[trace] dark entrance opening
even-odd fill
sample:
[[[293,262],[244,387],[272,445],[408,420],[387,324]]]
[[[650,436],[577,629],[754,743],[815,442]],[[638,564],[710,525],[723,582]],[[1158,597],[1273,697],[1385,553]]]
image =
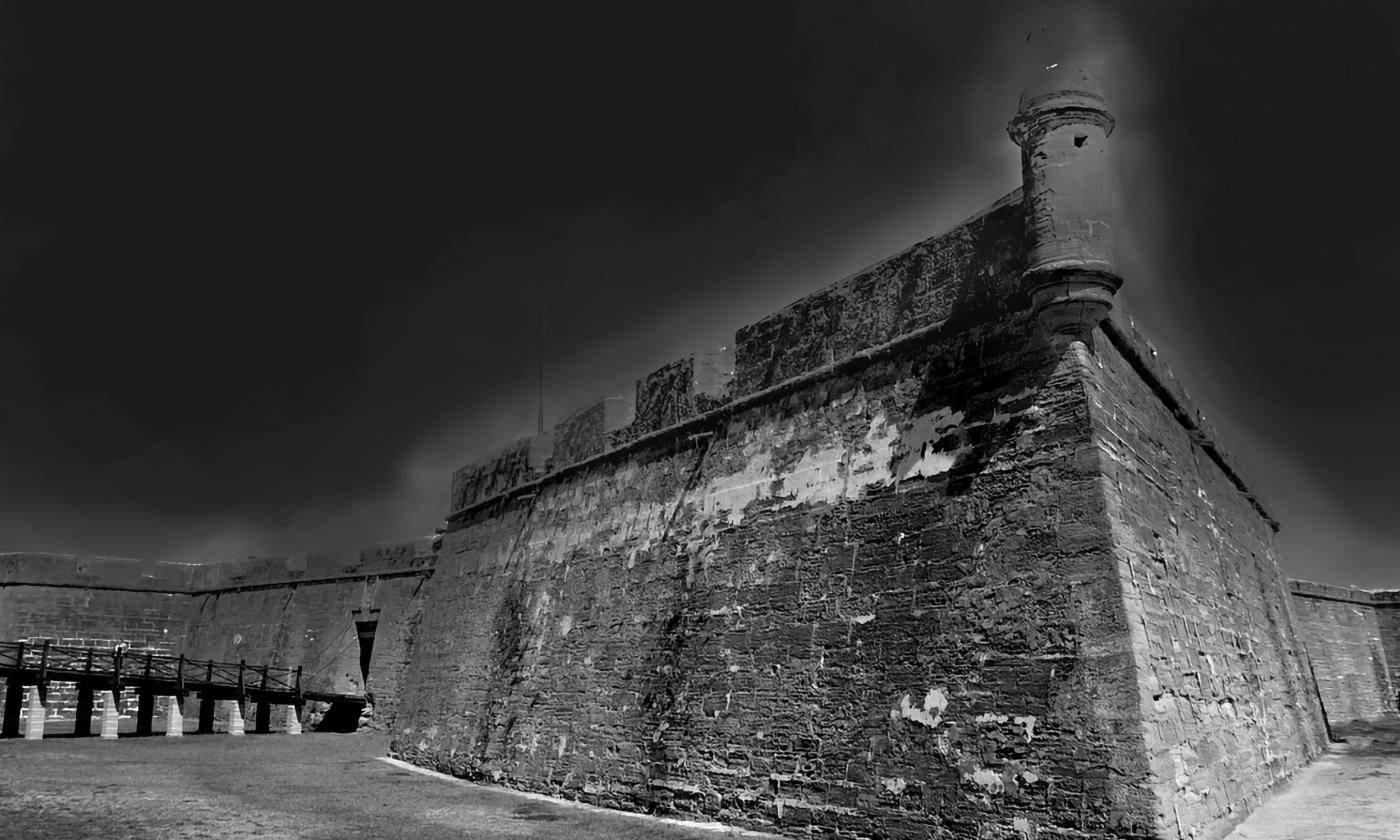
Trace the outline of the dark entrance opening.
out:
[[[352,733],[357,731],[360,718],[364,710],[365,705],[364,700],[338,700],[329,704],[318,723],[314,727],[315,732]]]
[[[355,620],[360,652],[360,667],[362,679],[362,685],[367,685],[369,669],[377,624],[377,620],[372,619],[368,620]]]

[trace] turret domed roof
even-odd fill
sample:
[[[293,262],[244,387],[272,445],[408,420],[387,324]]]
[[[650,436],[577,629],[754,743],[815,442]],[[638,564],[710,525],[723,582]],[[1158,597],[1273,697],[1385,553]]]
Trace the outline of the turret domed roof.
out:
[[[1102,86],[1092,75],[1081,69],[1069,65],[1053,64],[1043,70],[1025,88],[1020,98],[1018,110],[1022,113],[1068,103],[1073,100],[1088,100],[1081,103],[1106,108]]]

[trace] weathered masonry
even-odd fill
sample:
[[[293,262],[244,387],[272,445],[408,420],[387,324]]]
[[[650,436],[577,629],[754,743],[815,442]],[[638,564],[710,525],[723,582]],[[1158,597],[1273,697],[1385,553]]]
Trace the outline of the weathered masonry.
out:
[[[1113,201],[1106,160],[1113,119],[1094,80],[1077,71],[1053,67],[1026,90],[1010,130],[1023,158],[1023,187],[965,222],[739,331],[733,347],[680,360],[638,381],[635,399],[604,399],[454,477],[450,521],[403,682],[392,751],[425,767],[617,807],[687,813],[788,833],[848,837],[1037,837],[1218,838],[1324,746],[1324,718],[1296,631],[1295,606],[1274,555],[1275,521],[1172,376],[1114,301]]]
[[[365,694],[373,705],[372,725],[385,726],[393,718],[401,676],[412,648],[424,581],[432,574],[437,555],[432,538],[371,546],[350,557],[322,553],[290,558],[261,558],[206,565],[154,563],[112,558],[32,554],[0,554],[0,641],[23,642],[36,649],[48,640],[54,646],[124,652],[129,662],[146,654],[184,657],[191,662],[245,662],[291,671],[300,668],[306,693]],[[76,684],[59,684],[50,689],[42,712],[53,722],[73,721],[78,732],[90,730],[94,703]],[[119,697],[118,716],[148,719],[150,709],[139,709],[140,695],[130,691]],[[186,723],[192,728],[214,725],[191,714]],[[284,709],[278,706],[270,725],[281,728]],[[228,708],[221,708],[216,723],[225,725]],[[7,688],[11,696],[23,689],[17,683]],[[28,726],[29,710],[20,715]]]
[[[1307,651],[1325,711],[1334,732],[1344,733],[1348,726],[1357,722],[1372,722],[1400,717],[1400,590],[1363,590],[1295,580],[1290,581],[1299,636]]]

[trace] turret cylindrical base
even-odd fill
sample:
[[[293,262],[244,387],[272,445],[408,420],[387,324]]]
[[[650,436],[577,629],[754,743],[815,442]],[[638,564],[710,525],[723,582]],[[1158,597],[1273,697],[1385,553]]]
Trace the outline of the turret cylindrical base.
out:
[[[1121,282],[1116,276],[1097,273],[1066,272],[1038,277],[1027,277],[1024,283],[1032,304],[1032,315],[1041,331],[1049,336],[1065,336],[1088,341],[1094,328],[1107,317],[1112,308],[1114,295]]]

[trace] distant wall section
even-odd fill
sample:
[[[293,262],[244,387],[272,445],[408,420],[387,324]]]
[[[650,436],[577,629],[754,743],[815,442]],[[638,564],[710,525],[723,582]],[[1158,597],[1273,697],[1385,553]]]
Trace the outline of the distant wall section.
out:
[[[370,546],[351,556],[319,554],[288,558],[260,558],[206,565],[155,563],[116,558],[34,554],[0,554],[0,639],[111,650],[122,644],[129,653],[184,654],[189,660],[246,661],[250,664],[303,669],[303,689],[355,695],[367,689],[373,704],[372,726],[383,726],[393,719],[402,674],[413,646],[414,631],[420,615],[422,582],[433,573],[437,555],[432,538]],[[49,693],[49,718],[70,719],[76,710],[76,690],[57,683]],[[361,657],[366,627],[373,625],[367,681]],[[123,715],[135,715],[137,699],[134,692],[123,692]]]
[[[194,660],[242,661],[303,670],[303,690],[353,694],[368,690],[373,699],[376,726],[393,716],[400,677],[413,646],[413,634],[421,609],[420,593],[424,579],[432,574],[437,557],[429,539],[366,548],[353,558],[314,554],[305,558],[238,561],[200,568],[195,584],[203,593],[194,595],[187,632],[187,653]],[[367,681],[361,666],[362,624],[375,623]]]
[[[1290,585],[1300,635],[1306,648],[1327,717],[1334,731],[1343,732],[1351,723],[1396,718],[1400,713],[1397,703],[1397,687],[1393,664],[1400,632],[1396,619],[1400,617],[1400,600],[1395,592],[1378,592],[1293,580]]]
[[[0,554],[0,640],[42,644],[46,639],[54,644],[112,650],[121,644],[131,653],[178,653],[184,645],[191,604],[187,593],[191,566],[116,558],[36,554]],[[71,686],[59,684],[49,694],[49,716],[69,720],[77,711],[77,691]],[[135,715],[137,698],[129,692],[122,696],[122,713]]]

